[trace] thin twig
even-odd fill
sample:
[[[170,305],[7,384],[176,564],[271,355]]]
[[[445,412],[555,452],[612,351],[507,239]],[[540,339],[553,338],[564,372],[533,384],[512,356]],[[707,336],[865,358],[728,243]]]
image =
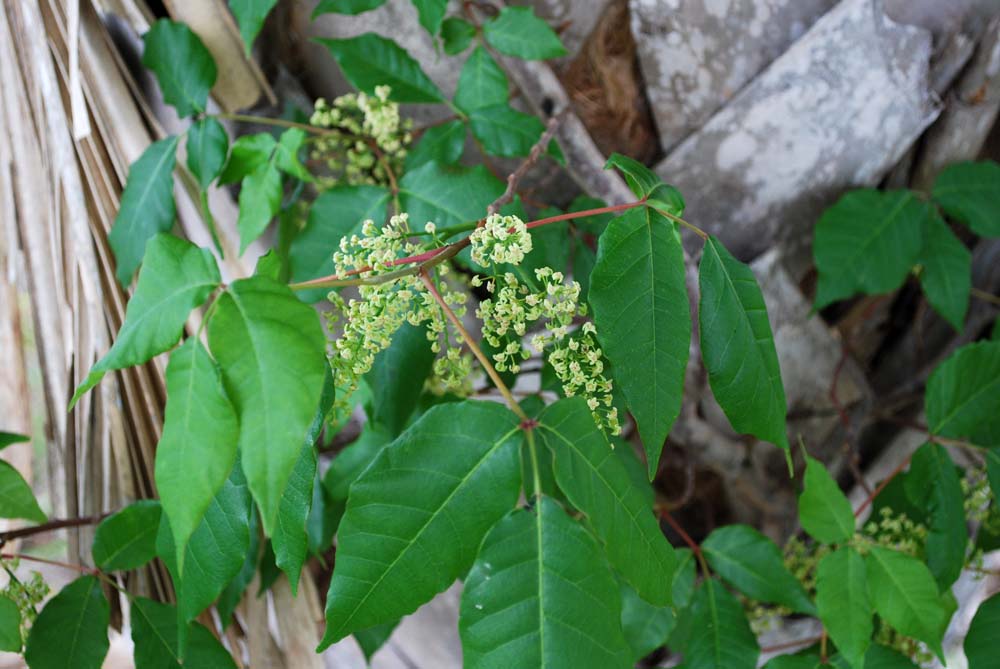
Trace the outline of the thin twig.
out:
[[[567,107],[549,119],[545,130],[529,152],[528,156],[515,171],[508,176],[506,189],[487,209],[488,214],[496,213],[503,205],[512,201],[518,183],[528,171],[539,159],[553,137],[558,126],[567,113],[569,108]]]
[[[881,482],[870,495],[869,494],[859,507],[855,510],[854,515],[857,519],[864,511],[898,474],[900,474],[911,461],[913,453],[910,453],[907,457],[902,460],[890,474],[890,475]]]
[[[971,295],[981,300],[1000,306],[1000,297],[974,287],[970,289]]]
[[[67,519],[59,519],[50,521],[43,524],[29,527],[21,528],[4,532],[0,532],[0,546],[12,540],[59,529],[78,527],[96,524],[102,521],[108,514],[94,515],[96,516]]]

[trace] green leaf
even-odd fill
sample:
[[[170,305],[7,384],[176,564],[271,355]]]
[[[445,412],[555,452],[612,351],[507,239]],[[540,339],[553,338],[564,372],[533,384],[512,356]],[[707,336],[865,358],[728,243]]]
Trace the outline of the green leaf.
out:
[[[979,235],[987,237],[1000,237],[1000,165],[991,161],[958,163],[943,170],[934,183],[932,191],[932,197],[948,216],[966,225]]]
[[[364,221],[370,219],[381,225],[385,220],[387,204],[391,196],[385,187],[368,185],[350,186],[340,185],[324,192],[313,202],[305,228],[292,240],[289,252],[289,260],[292,281],[299,282],[330,275],[335,271],[332,254],[338,249],[341,238],[358,232]],[[300,297],[310,302],[325,298],[330,289],[323,288],[299,292]]]
[[[207,188],[215,178],[219,176],[226,161],[229,145],[228,136],[223,126],[214,117],[205,117],[195,122],[187,131],[187,142],[186,147],[188,167],[197,180],[203,190]]]
[[[109,648],[107,630],[110,619],[110,607],[102,592],[100,582],[96,577],[87,575],[79,578],[67,585],[54,597],[47,602],[30,629],[25,650],[25,660],[30,669],[100,669]]]
[[[372,410],[370,416],[372,421],[387,428],[393,437],[401,433],[412,415],[419,400],[419,393],[414,389],[420,389],[431,371],[435,357],[428,339],[426,326],[417,327],[405,322],[394,335],[390,347],[376,355],[371,371],[365,376],[372,391]]]
[[[293,596],[297,591],[297,586],[302,566],[307,556],[308,544],[306,525],[311,507],[313,490],[317,466],[316,452],[312,442],[307,442],[303,448],[280,502],[277,525],[271,538],[275,554],[276,565],[287,575]]]
[[[337,559],[327,599],[327,628],[320,650],[350,633],[393,621],[411,612],[450,585],[471,566],[480,543],[490,527],[513,507],[520,491],[518,419],[510,411],[497,403],[468,401],[438,405],[427,412],[392,444],[384,449],[351,487],[346,511],[339,527]]]
[[[557,34],[549,27],[547,23],[538,17],[530,7],[503,7],[496,18],[486,22],[483,26],[483,32],[486,39],[496,50],[504,54],[528,60],[538,60],[561,57],[568,53]]]
[[[96,566],[105,571],[130,570],[138,568],[156,558],[156,540],[162,511],[160,502],[155,500],[139,500],[125,507],[116,513],[106,518],[97,526],[93,543],[92,554]]]
[[[968,664],[968,669],[988,669],[996,665],[996,630],[1000,628],[1000,593],[994,595],[980,604],[970,624],[964,643],[964,649]]]
[[[325,13],[338,13],[342,14],[355,15],[375,9],[384,4],[386,0],[321,0],[313,12],[312,17],[314,18]]]
[[[5,461],[0,460],[0,518],[19,518],[43,524],[47,519],[45,513],[41,510],[30,487],[18,471],[11,465]]]
[[[270,536],[274,530],[281,498],[300,454],[307,432],[315,417],[328,368],[325,353],[326,342],[316,311],[298,300],[287,287],[265,277],[236,280],[219,299],[216,312],[208,325],[210,347],[221,368],[224,384],[239,416],[240,424],[239,448],[250,489],[261,511],[265,533]]]
[[[830,665],[823,665],[817,652],[813,650],[806,650],[793,654],[781,655],[774,657],[764,665],[764,669],[821,669],[825,666]],[[850,667],[844,667],[844,669],[850,669]]]
[[[175,607],[142,597],[135,597],[131,605],[131,634],[135,649],[134,653],[136,669],[173,669],[181,666],[178,644],[178,615]],[[188,624],[183,660],[183,666],[193,669],[217,669],[235,668],[235,664],[229,653],[209,630],[199,623],[193,622]]]
[[[816,226],[813,247],[814,260],[819,275],[814,308],[820,309],[835,301],[860,293],[869,295],[887,293],[901,286],[913,266],[919,259],[923,243],[923,228],[932,208],[909,191],[892,191],[882,192],[870,189],[859,189],[847,193],[823,213]]]
[[[116,276],[121,284],[127,287],[140,263],[148,241],[158,233],[170,231],[174,223],[176,212],[173,191],[173,171],[175,163],[178,137],[171,136],[150,145],[131,166],[118,213],[108,238],[116,263]]]
[[[492,667],[563,667],[607,669],[632,667],[630,653],[620,627],[620,592],[596,542],[553,501],[543,496],[537,499],[536,509],[520,509],[500,520],[488,534],[465,582],[461,603],[459,625],[465,666],[469,669]]]
[[[851,547],[842,547],[823,557],[818,566],[816,603],[821,621],[831,638],[852,668],[863,669],[866,650],[869,646],[873,630],[873,608],[868,593],[867,578],[864,558]]]
[[[283,195],[283,191],[281,174],[273,162],[269,162],[262,165],[243,180],[239,197],[239,211],[237,225],[240,236],[240,255],[244,252],[249,245],[261,235],[280,208]]]
[[[256,573],[260,555],[260,539],[258,514],[250,512],[249,517],[249,543],[243,564],[218,596],[216,607],[224,629],[230,623],[234,612],[248,586]]]
[[[544,131],[546,126],[536,117],[513,109],[506,104],[487,107],[481,107],[470,112],[470,126],[473,133],[489,154],[504,157],[514,157],[527,156]]]
[[[272,134],[266,132],[257,134],[240,136],[232,145],[230,154],[219,180],[222,185],[238,182],[254,172],[269,161],[277,146],[277,142]]]
[[[289,128],[281,134],[274,154],[276,166],[282,171],[302,181],[310,182],[314,180],[312,175],[299,159],[299,154],[306,139],[306,132],[299,128]]]
[[[642,492],[633,485],[621,460],[614,454],[603,433],[595,424],[585,401],[581,396],[559,401],[547,407],[539,416],[538,436],[554,457],[554,466],[557,483],[574,507],[586,514],[612,565],[645,600],[657,606],[671,603],[672,576],[676,567],[676,557],[672,548],[665,538]]]
[[[876,612],[890,625],[903,635],[912,637],[924,642],[943,661],[942,638],[950,615],[943,605],[934,578],[926,566],[917,559],[903,553],[873,545],[865,559],[869,593]]]
[[[822,463],[810,457],[806,457],[807,464],[804,480],[804,488],[799,497],[799,516],[802,528],[816,540],[825,543],[837,543],[846,541],[853,536],[855,528],[855,518],[849,501]]]
[[[683,250],[672,223],[654,211],[638,207],[614,219],[600,238],[596,264],[592,273],[589,297],[600,342],[606,355],[613,365],[614,380],[624,393],[629,409],[635,417],[646,453],[650,480],[655,475],[663,445],[680,410],[691,335],[690,309],[686,287]]]
[[[614,168],[621,172],[628,186],[635,196],[640,199],[645,198],[652,194],[655,189],[662,184],[660,177],[643,164],[627,156],[617,153],[612,153],[604,166],[605,170]]]
[[[412,4],[416,7],[418,14],[420,24],[433,36],[437,35],[441,27],[443,18],[447,8],[448,0],[411,0]]]
[[[245,560],[250,542],[250,525],[251,501],[243,472],[239,466],[235,466],[227,481],[213,499],[197,529],[192,534],[185,553],[183,579],[178,576],[175,547],[168,517],[162,516],[156,545],[157,554],[166,565],[174,580],[180,612],[184,619],[190,621],[196,617],[215,600],[240,570]]]
[[[748,623],[741,604],[717,581],[710,579],[703,582],[695,594],[689,614],[692,618],[691,633],[684,655],[686,665],[700,669],[754,669],[760,649]]]
[[[788,449],[786,418],[787,406],[778,359],[763,295],[750,268],[733,257],[714,235],[705,244],[699,270],[699,326],[702,355],[713,393],[736,432],[747,433]]]
[[[196,337],[191,337],[171,355],[166,373],[167,401],[163,433],[157,447],[155,462],[155,480],[165,514],[170,520],[176,552],[179,574],[183,574],[185,552],[189,539],[201,522],[209,505],[224,484],[235,463],[239,425],[235,411],[223,388],[220,374],[214,362]]]
[[[4,431],[0,431],[0,450],[1,450],[11,445],[17,443],[28,442],[31,440],[29,436]]]
[[[925,510],[929,519],[928,533],[925,548],[926,562],[941,591],[947,590],[958,578],[965,564],[966,548],[969,538],[966,522],[963,493],[960,478],[955,464],[942,446],[928,442],[914,453],[905,483],[907,496]]]
[[[449,167],[430,162],[403,175],[400,181],[400,203],[402,210],[407,211],[411,222],[418,226],[424,222],[433,220],[439,228],[475,221],[485,216],[487,207],[503,193],[505,186],[482,165],[473,168]]]
[[[110,350],[91,370],[87,378],[75,392],[70,407],[101,380],[107,371],[141,364],[175,346],[180,337],[192,309],[200,305],[220,283],[221,279],[215,259],[209,250],[200,248],[185,240],[166,234],[158,234],[149,241],[134,295],[128,303],[124,322]]]
[[[411,171],[429,162],[434,161],[443,165],[452,165],[458,162],[463,152],[465,145],[466,133],[465,124],[460,120],[455,120],[428,128],[422,135],[416,145],[408,151],[405,160],[406,171]]]
[[[317,42],[327,47],[340,66],[346,78],[357,88],[372,95],[376,86],[387,85],[391,87],[390,99],[404,103],[427,103],[444,102],[445,98],[437,87],[427,76],[416,61],[394,41],[373,33],[366,33],[356,37],[345,39],[328,39],[316,38]]]
[[[6,595],[0,595],[0,650],[11,652],[20,652],[22,647],[22,638],[20,629],[21,621],[21,614],[18,605]]]
[[[144,45],[142,60],[143,65],[154,72],[166,103],[175,107],[179,116],[186,117],[205,111],[209,91],[215,83],[217,75],[216,65],[211,54],[199,38],[186,24],[160,18],[143,37]]]
[[[1000,414],[1000,342],[989,341],[970,344],[960,348],[937,367],[928,380],[925,396],[925,408],[929,428],[932,434],[953,438],[965,438],[973,436],[982,425]]]
[[[458,107],[467,113],[483,108],[501,105],[506,106],[509,96],[509,83],[505,73],[482,46],[478,46],[469,56],[461,70],[454,100]]]
[[[445,53],[449,55],[456,55],[467,49],[475,35],[475,29],[469,22],[457,17],[449,17],[442,22],[441,29],[441,37],[443,41]]]
[[[326,490],[335,509],[336,523],[338,525],[345,509],[348,496],[349,487],[372,462],[383,447],[392,441],[393,436],[382,426],[369,422],[363,427],[359,438],[343,450],[333,459],[323,478],[323,486]]]
[[[390,638],[392,633],[398,625],[398,621],[395,621],[364,630],[357,631],[353,634],[365,657],[369,665],[373,656],[384,644]]]
[[[240,33],[244,42],[246,54],[250,54],[254,42],[259,33],[268,14],[276,4],[277,0],[229,0],[229,5],[236,19],[240,29]]]
[[[645,601],[628,585],[622,582],[620,588],[622,601],[621,627],[627,642],[632,651],[630,657],[633,665],[659,647],[663,646],[676,624],[677,618],[672,608],[668,606],[654,606]]]
[[[753,528],[746,525],[730,525],[715,529],[702,544],[704,554],[709,564],[723,579],[749,597],[756,600],[788,606],[793,611],[815,616],[816,609],[805,591],[796,579],[785,567],[780,550],[772,541]]]
[[[695,559],[691,550],[687,548],[680,548],[675,551],[677,558],[677,567],[672,578],[672,602],[675,609],[679,611],[688,605],[694,593],[696,578]]]
[[[937,213],[933,212],[926,220],[923,245],[919,260],[922,270],[919,275],[921,286],[931,306],[957,330],[961,332],[968,307],[971,288],[971,253],[955,235]]]

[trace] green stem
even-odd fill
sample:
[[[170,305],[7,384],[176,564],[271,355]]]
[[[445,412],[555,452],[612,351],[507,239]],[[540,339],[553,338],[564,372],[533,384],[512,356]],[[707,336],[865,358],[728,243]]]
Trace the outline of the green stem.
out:
[[[691,230],[704,240],[708,240],[709,236],[706,232],[697,226],[688,222],[680,217],[651,205],[648,206],[670,220],[675,222]]]
[[[241,122],[250,123],[288,128],[297,128],[310,133],[322,135],[331,133],[330,129],[321,128],[307,124],[276,118],[252,115],[233,113],[218,113],[211,115],[217,118]]]
[[[528,427],[525,431],[532,467],[534,496],[540,499],[542,492],[539,468],[539,462],[535,442],[534,429]]]

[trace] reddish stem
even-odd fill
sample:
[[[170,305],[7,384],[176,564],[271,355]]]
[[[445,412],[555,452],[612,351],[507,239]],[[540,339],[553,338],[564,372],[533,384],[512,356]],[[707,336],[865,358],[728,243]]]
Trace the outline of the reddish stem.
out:
[[[913,453],[910,453],[907,457],[902,460],[890,474],[887,478],[885,478],[854,512],[855,518],[859,517],[864,511],[885,488],[897,475],[901,473],[906,466],[910,463]]]
[[[529,229],[556,222],[607,213],[611,213],[626,210],[640,206],[645,205],[645,200],[640,200],[635,202],[598,208],[576,212],[571,212],[541,219],[530,222],[525,225]]]

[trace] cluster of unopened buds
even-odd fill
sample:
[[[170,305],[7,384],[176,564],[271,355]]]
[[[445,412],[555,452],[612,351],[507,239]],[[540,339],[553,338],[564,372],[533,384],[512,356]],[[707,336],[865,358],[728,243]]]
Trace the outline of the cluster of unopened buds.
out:
[[[412,120],[400,118],[398,104],[389,100],[390,86],[376,86],[373,96],[363,93],[352,93],[339,96],[329,103],[323,98],[317,100],[310,121],[312,125],[331,131],[316,138],[310,158],[323,162],[331,174],[320,178],[320,186],[327,188],[339,183],[351,185],[387,185],[390,180],[389,171],[400,172],[411,140]]]

